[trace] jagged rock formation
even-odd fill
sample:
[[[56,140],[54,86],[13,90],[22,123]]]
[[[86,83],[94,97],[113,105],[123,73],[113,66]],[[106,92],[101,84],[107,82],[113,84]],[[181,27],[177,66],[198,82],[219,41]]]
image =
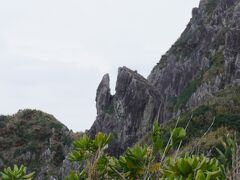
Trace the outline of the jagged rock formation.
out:
[[[124,67],[119,68],[114,96],[110,93],[109,78],[108,73],[104,76],[97,90],[96,102],[97,112],[96,120],[88,133],[93,136],[100,131],[113,134],[113,139],[110,145],[109,152],[115,155],[123,153],[126,148],[133,145],[150,132],[154,119],[165,124],[170,123],[180,115],[179,125],[184,126],[190,118],[193,118],[186,133],[191,134],[190,138],[195,138],[202,135],[214,118],[215,122],[213,127],[221,134],[221,129],[216,129],[222,126],[227,126],[236,129],[240,132],[240,0],[201,0],[198,8],[194,8],[192,12],[192,18],[181,36],[153,69],[146,80],[136,72]],[[36,179],[63,179],[68,173],[71,168],[76,169],[78,165],[69,163],[66,157],[73,139],[72,134],[66,127],[57,121],[54,117],[39,111],[31,110],[23,110],[12,116],[0,116],[0,171],[4,166],[24,163],[29,169],[37,172]],[[187,139],[190,141],[195,139]]]
[[[145,135],[151,129],[154,119],[158,119],[159,123],[171,120],[183,112],[188,111],[203,105],[223,90],[232,86],[237,87],[240,83],[240,0],[201,0],[198,8],[194,8],[192,12],[192,18],[181,36],[165,55],[163,55],[159,63],[153,69],[147,79],[145,79],[136,73],[124,67],[119,69],[116,87],[116,95],[110,95],[109,84],[108,85],[109,77],[105,75],[99,86],[96,99],[97,107],[97,119],[89,132],[93,135],[100,130],[106,133],[113,133],[115,137],[114,153],[118,149],[122,152],[126,147],[135,143]]]
[[[0,116],[0,171],[4,167],[15,164],[23,164],[27,166],[29,171],[35,171],[36,173],[35,179],[51,179],[57,178],[61,179],[65,171],[61,171],[67,168],[65,162],[65,166],[61,169],[63,161],[68,153],[73,139],[72,132],[68,130],[65,126],[58,121],[52,116],[47,114],[40,111],[32,110],[24,110],[19,112],[12,116]]]
[[[97,119],[94,123],[89,133],[93,135],[100,131],[107,133],[112,133],[114,137],[114,141],[112,141],[110,152],[116,155],[122,153],[128,146],[133,144],[137,138],[142,137],[151,129],[151,125],[158,113],[161,102],[162,97],[160,93],[144,78],[135,71],[133,71],[125,67],[121,67],[123,68],[119,68],[116,87],[116,92],[114,96],[110,95],[109,78],[108,74],[104,75],[104,76],[98,88],[97,93],[96,101],[97,111]]]

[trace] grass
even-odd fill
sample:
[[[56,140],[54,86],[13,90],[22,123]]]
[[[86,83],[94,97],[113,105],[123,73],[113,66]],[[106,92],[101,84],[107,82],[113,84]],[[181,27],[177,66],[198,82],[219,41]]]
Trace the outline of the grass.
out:
[[[190,123],[189,129],[189,133],[194,135],[195,134],[198,136],[197,134],[201,134],[201,129],[205,129],[209,127],[215,117],[214,129],[218,128],[222,126],[229,127],[229,128],[234,129],[240,132],[240,87],[232,87],[223,90],[219,92],[216,96],[209,100],[206,104],[199,107],[193,110],[182,114],[180,120],[179,126],[184,126],[188,121],[192,114],[193,116],[192,123]],[[198,128],[201,127],[200,129]]]
[[[219,127],[221,128],[217,128],[217,129],[210,132],[204,136],[196,138],[193,140],[192,140],[186,145],[182,147],[180,154],[184,154],[187,153],[192,152],[200,154],[208,152],[210,150],[212,151],[211,154],[215,154],[216,152],[215,147],[219,147],[220,146],[223,139],[223,136],[227,134],[232,132],[231,130],[225,127]],[[194,150],[193,148],[194,146]]]
[[[204,104],[190,111],[184,112],[180,114],[179,119],[178,127],[182,127],[185,128],[187,124],[191,117],[192,118],[187,129],[187,138],[182,145],[187,148],[191,148],[193,144],[200,140],[200,146],[197,151],[203,152],[213,147],[218,145],[222,136],[229,130],[235,130],[240,133],[240,87],[228,87],[218,93],[212,98]],[[177,117],[163,124],[162,125],[165,143],[168,139],[169,135],[169,129],[171,129],[175,126]],[[146,136],[141,140],[140,144],[149,143],[150,141],[150,136]],[[213,122],[213,125],[210,129],[209,133],[207,133],[206,137],[202,138],[202,136],[208,129]],[[175,101],[174,97],[173,99],[169,99],[169,101]]]
[[[203,77],[203,81],[206,82],[214,78],[218,75],[224,72],[224,54],[222,49],[221,51],[217,52],[210,60],[210,66],[208,70],[204,73]]]
[[[216,127],[221,126],[229,127],[238,131],[239,133],[240,131],[240,114],[235,114],[227,113],[225,114],[220,114],[216,116],[216,121],[215,125]]]
[[[185,106],[192,95],[197,89],[200,85],[202,81],[202,77],[199,77],[189,83],[188,85],[177,98],[176,103],[176,109],[183,108]]]
[[[214,78],[218,75],[224,72],[224,54],[223,50],[219,50],[221,51],[215,53],[210,59],[210,66],[208,70],[201,76],[195,79],[189,83],[187,87],[184,88],[181,94],[177,97],[169,97],[168,101],[171,107],[175,105],[175,109],[179,109],[184,108],[187,103],[192,95],[202,83],[203,82],[208,82],[208,81],[213,79]]]

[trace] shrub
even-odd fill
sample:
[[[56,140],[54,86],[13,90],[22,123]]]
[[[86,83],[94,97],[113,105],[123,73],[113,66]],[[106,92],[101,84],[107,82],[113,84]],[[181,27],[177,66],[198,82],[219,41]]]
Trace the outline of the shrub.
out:
[[[176,106],[177,109],[184,107],[192,95],[197,89],[201,83],[202,79],[202,77],[199,77],[189,83],[188,86],[185,87],[182,92],[177,99]]]
[[[151,135],[152,143],[150,146],[141,146],[137,144],[132,148],[128,148],[124,154],[118,158],[108,156],[105,151],[111,139],[111,135],[106,135],[100,132],[93,139],[86,135],[73,143],[73,151],[68,155],[69,161],[74,161],[79,163],[79,170],[70,172],[69,176],[65,177],[66,180],[92,179],[96,180],[113,179],[180,179],[178,180],[184,179],[189,180],[193,179],[198,180],[213,180],[215,179],[222,180],[226,179],[228,175],[232,173],[232,160],[236,153],[237,143],[228,135],[223,143],[223,150],[216,149],[220,153],[219,160],[215,158],[210,158],[203,155],[198,156],[186,153],[183,157],[179,156],[179,150],[183,141],[186,137],[186,131],[188,124],[185,129],[177,127],[179,120],[178,120],[174,128],[170,132],[170,138],[165,146],[163,139],[163,131],[155,121]],[[4,169],[4,171],[0,173],[3,180],[22,180],[26,179],[31,180],[34,173],[27,174],[25,165],[19,167],[15,165],[13,169],[9,168]],[[176,145],[178,149],[175,154],[170,153]]]
[[[218,52],[209,60],[211,60],[210,62],[210,66],[208,70],[205,73],[203,77],[203,81],[205,81],[205,82],[210,80],[215,77],[221,73],[225,72],[224,71],[224,55],[223,50],[222,50]]]
[[[179,158],[175,160],[172,158],[170,158],[166,161],[163,172],[163,178],[170,179],[184,179],[189,180],[193,179],[200,180],[223,179],[223,177],[221,174],[221,169],[218,160],[215,158],[209,159],[202,155],[200,156],[192,156],[186,155],[182,158]]]
[[[224,113],[226,114],[221,114],[216,117],[216,122],[215,126],[224,126],[229,127],[238,131],[240,131],[240,115],[238,114]]]
[[[26,170],[28,169],[26,167],[22,165],[19,167],[16,165],[15,164],[12,170],[10,167],[6,168],[1,172],[0,173],[0,177],[4,180],[31,180],[34,174],[34,172],[27,174]]]
[[[181,142],[186,136],[186,130],[182,128],[175,128],[170,131],[170,136],[167,144],[164,145],[162,130],[155,121],[151,135],[152,143],[150,146],[144,146],[136,145],[132,148],[128,148],[126,152],[121,156],[119,158],[111,157],[105,154],[104,150],[109,142],[111,135],[108,136],[98,132],[94,140],[86,135],[79,140],[74,142],[74,150],[69,155],[69,160],[79,162],[80,168],[78,172],[71,172],[69,176],[65,178],[68,180],[85,179],[190,179],[194,179],[198,180],[207,179],[217,179],[221,180],[225,179],[225,174],[222,172],[224,167],[220,165],[218,160],[215,158],[208,158],[203,155],[197,156],[187,154],[183,157],[178,157],[178,151],[174,154],[174,158],[170,153],[172,149],[178,145],[178,150],[181,146]]]

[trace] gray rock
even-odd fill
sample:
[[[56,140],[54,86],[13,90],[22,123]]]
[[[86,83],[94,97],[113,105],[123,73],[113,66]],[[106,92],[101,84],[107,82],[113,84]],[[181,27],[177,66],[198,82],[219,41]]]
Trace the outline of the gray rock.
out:
[[[179,113],[193,108],[199,106],[212,97],[219,91],[230,84],[240,84],[240,5],[240,0],[220,0],[216,3],[213,3],[208,0],[201,0],[198,8],[194,8],[192,12],[192,18],[181,36],[165,55],[163,55],[159,62],[153,69],[147,79],[144,78],[136,72],[130,70],[125,67],[119,68],[115,95],[110,95],[109,80],[109,76],[105,75],[98,88],[96,100],[97,112],[97,118],[89,132],[92,136],[101,131],[107,133],[113,133],[115,139],[112,144],[110,151],[115,154],[123,152],[127,146],[131,146],[149,132],[155,118],[160,122],[168,121],[173,118]],[[190,86],[187,96],[188,98],[185,106],[178,107],[168,99],[175,98],[177,102],[188,87]],[[191,89],[191,84],[197,79],[200,82]],[[224,53],[224,58],[220,57],[221,53]]]
[[[60,175],[62,180],[64,180],[64,176],[65,178],[68,174],[69,176],[70,171],[77,171],[79,168],[79,164],[77,162],[73,162],[73,163],[66,159],[65,161],[64,159],[62,166],[60,170]]]
[[[110,153],[117,155],[122,153],[127,147],[132,145],[145,135],[151,128],[153,121],[157,118],[159,109],[161,108],[161,101],[162,97],[157,89],[152,86],[147,80],[136,72],[124,67],[119,68],[116,86],[116,91],[115,95],[111,96],[109,88],[109,78],[105,75],[98,88],[96,100],[98,113],[97,118],[89,132],[93,136],[100,131],[106,133],[112,133],[114,138],[111,145]]]
[[[102,79],[101,83],[100,83],[98,88],[97,91],[96,102],[97,114],[98,114],[102,113],[99,111],[105,110],[109,104],[111,100],[110,87],[109,83],[110,81],[109,75],[107,74],[105,74]]]

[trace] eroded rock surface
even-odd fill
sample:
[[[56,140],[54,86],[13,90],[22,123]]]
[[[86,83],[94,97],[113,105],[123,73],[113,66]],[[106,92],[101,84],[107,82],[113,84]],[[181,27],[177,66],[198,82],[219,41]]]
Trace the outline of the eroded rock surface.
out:
[[[218,118],[226,119],[231,123],[240,117],[239,111],[240,107],[239,93],[240,79],[240,0],[201,0],[199,7],[192,10],[192,18],[181,36],[159,61],[146,79],[136,72],[124,67],[119,68],[115,90],[115,94],[111,94],[109,83],[110,79],[108,74],[104,75],[97,90],[96,100],[97,116],[95,121],[88,133],[93,136],[99,131],[113,134],[113,139],[110,145],[109,153],[117,156],[124,152],[126,148],[133,145],[149,133],[152,127],[154,120],[158,120],[160,123],[168,121],[174,118],[183,112],[192,112],[193,109],[199,112],[206,111],[209,115],[211,122],[214,115],[218,110]],[[18,113],[12,116],[0,116],[0,169],[5,165],[12,165],[16,162],[26,164],[30,169],[37,172],[36,179],[63,179],[71,169],[78,169],[77,164],[71,163],[65,158],[70,149],[70,145],[72,141],[72,132],[56,120],[53,116],[34,110],[18,111]],[[198,116],[199,125],[206,125],[206,116]],[[207,106],[208,102],[212,107]]]
[[[0,170],[7,166],[12,166],[15,164],[23,164],[28,167],[28,171],[35,171],[36,173],[34,179],[38,180],[49,179],[53,178],[56,179],[61,179],[62,175],[61,168],[63,164],[63,161],[67,155],[70,149],[71,144],[73,140],[72,135],[72,131],[69,131],[63,124],[58,121],[51,115],[35,110],[20,110],[19,112],[11,116],[0,116]]]
[[[109,133],[113,133],[117,140],[115,145],[116,149],[120,148],[120,154],[127,146],[132,145],[144,136],[151,128],[155,118],[161,123],[172,119],[182,112],[190,110],[203,104],[209,99],[215,96],[215,94],[229,85],[236,86],[240,86],[240,0],[201,0],[199,7],[192,10],[192,18],[181,36],[165,55],[163,55],[159,62],[153,69],[147,79],[143,78],[139,74],[124,67],[119,69],[115,95],[110,95],[110,92],[108,83],[101,83],[99,87],[102,93],[97,93],[97,108],[98,114],[95,122],[90,131],[92,135],[99,131]],[[102,102],[105,108],[99,106],[99,99],[104,99]],[[103,84],[108,85],[103,89]],[[103,80],[109,78],[104,77]]]
[[[153,121],[157,118],[159,109],[161,106],[161,101],[162,97],[158,90],[154,87],[143,77],[136,72],[124,67],[121,68],[119,68],[116,86],[116,91],[115,95],[110,95],[109,82],[108,75],[105,75],[98,88],[97,93],[96,103],[97,109],[97,118],[89,132],[90,134],[94,135],[100,131],[106,133],[112,133],[114,137],[111,146],[110,153],[117,155],[122,153],[126,147],[130,146],[134,143],[140,138],[144,136],[151,128]]]

